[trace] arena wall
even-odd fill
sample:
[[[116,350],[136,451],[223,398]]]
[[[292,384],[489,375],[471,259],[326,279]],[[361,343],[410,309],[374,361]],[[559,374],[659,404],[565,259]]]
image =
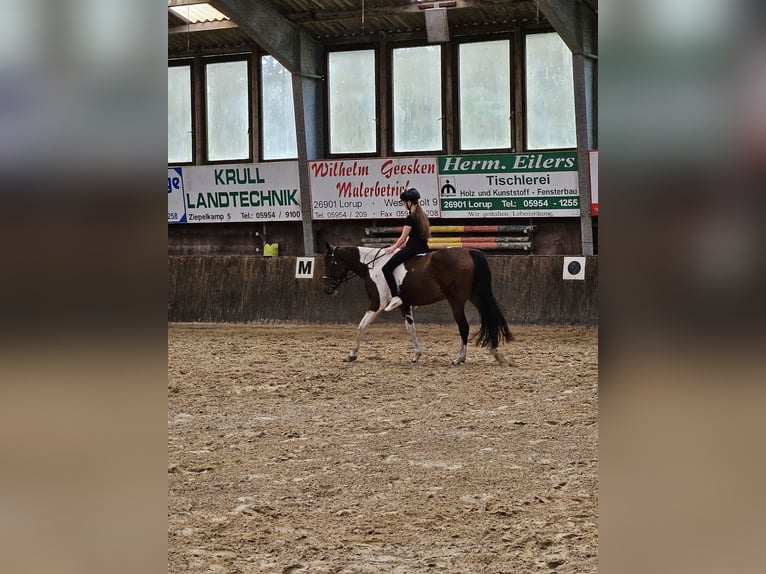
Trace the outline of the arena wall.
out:
[[[356,278],[343,285],[334,296],[325,295],[323,281],[324,265],[322,256],[315,257],[313,279],[295,279],[297,257],[227,256],[169,256],[169,281],[168,320],[172,322],[347,322],[358,323],[366,310],[367,300],[361,280]],[[586,257],[585,280],[562,280],[563,256],[494,256],[488,254],[495,295],[510,324],[596,324],[598,320],[598,256]],[[417,322],[452,323],[451,312],[445,302],[415,310],[415,317]],[[380,322],[401,321],[400,312],[381,313]],[[478,314],[469,303],[466,308],[469,320],[473,324],[478,322]]]

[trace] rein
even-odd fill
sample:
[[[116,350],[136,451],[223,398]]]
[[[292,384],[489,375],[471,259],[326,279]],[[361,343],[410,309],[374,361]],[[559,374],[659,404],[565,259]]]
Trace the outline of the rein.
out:
[[[374,263],[379,259],[385,255],[385,251],[383,248],[379,248],[372,260],[369,262],[362,261],[360,262],[366,265],[368,270],[370,270],[374,267]]]
[[[339,286],[348,281],[356,275],[353,271],[350,270],[346,272],[343,278],[339,279],[331,279],[331,288],[336,290]]]

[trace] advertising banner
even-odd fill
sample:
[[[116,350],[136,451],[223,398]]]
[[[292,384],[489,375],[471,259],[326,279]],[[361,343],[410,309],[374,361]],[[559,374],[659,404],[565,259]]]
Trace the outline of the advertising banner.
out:
[[[168,168],[168,223],[186,223],[187,219],[186,214],[184,196],[183,173],[179,166],[174,168]]]
[[[531,152],[511,154],[465,155],[371,159],[322,160],[309,162],[312,220],[400,219],[407,216],[398,196],[412,186],[419,190],[424,211],[431,218],[489,218],[580,217],[577,155],[575,151],[559,152]],[[168,223],[244,222],[249,221],[301,221],[298,163],[282,162],[175,167],[168,168]],[[592,214],[598,215],[597,150],[590,152]]]
[[[176,172],[180,176],[187,223],[296,221],[301,221],[301,210],[298,169],[297,162],[275,162],[271,163],[194,166],[169,169],[169,192],[168,221],[171,222],[171,213],[181,213],[177,206],[177,197],[172,197],[176,203],[171,209],[171,173]]]
[[[411,187],[417,188],[421,195],[421,203],[427,215],[433,218],[440,217],[437,183],[437,157],[408,157],[362,160],[326,160],[309,162],[310,187],[312,202],[312,218],[317,220],[358,219],[401,219],[407,215],[399,199],[400,193]]]
[[[442,218],[523,217],[580,217],[577,156],[575,151],[561,152],[532,152],[512,154],[448,156],[439,156],[439,193]]]

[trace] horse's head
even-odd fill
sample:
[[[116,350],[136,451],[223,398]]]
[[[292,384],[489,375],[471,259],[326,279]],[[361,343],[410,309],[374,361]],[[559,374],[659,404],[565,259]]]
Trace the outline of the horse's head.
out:
[[[350,278],[353,274],[349,265],[338,252],[339,248],[326,243],[325,264],[325,270],[326,274],[321,278],[328,284],[325,288],[325,293],[329,295],[335,294],[339,286]]]

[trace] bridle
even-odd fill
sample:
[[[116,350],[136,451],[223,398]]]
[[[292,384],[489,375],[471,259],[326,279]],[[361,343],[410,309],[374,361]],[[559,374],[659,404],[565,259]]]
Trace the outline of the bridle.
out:
[[[330,282],[326,292],[330,294],[334,293],[342,284],[348,281],[355,276],[363,277],[362,272],[349,268],[341,278],[334,278],[326,275],[321,278]],[[375,262],[385,254],[385,250],[381,248],[376,253],[372,260],[368,262],[360,261],[360,265],[364,265],[368,271],[371,270]],[[333,247],[327,258],[328,268],[332,265],[339,265],[335,252],[338,247]]]
[[[326,275],[321,278],[330,282],[326,292],[330,294],[334,293],[340,285],[350,280],[355,274],[352,270],[348,269],[342,278],[336,278],[330,277]],[[332,250],[329,254],[327,260],[328,265],[327,266],[328,270],[332,266],[339,265],[336,258],[335,252],[336,248],[334,246]]]

